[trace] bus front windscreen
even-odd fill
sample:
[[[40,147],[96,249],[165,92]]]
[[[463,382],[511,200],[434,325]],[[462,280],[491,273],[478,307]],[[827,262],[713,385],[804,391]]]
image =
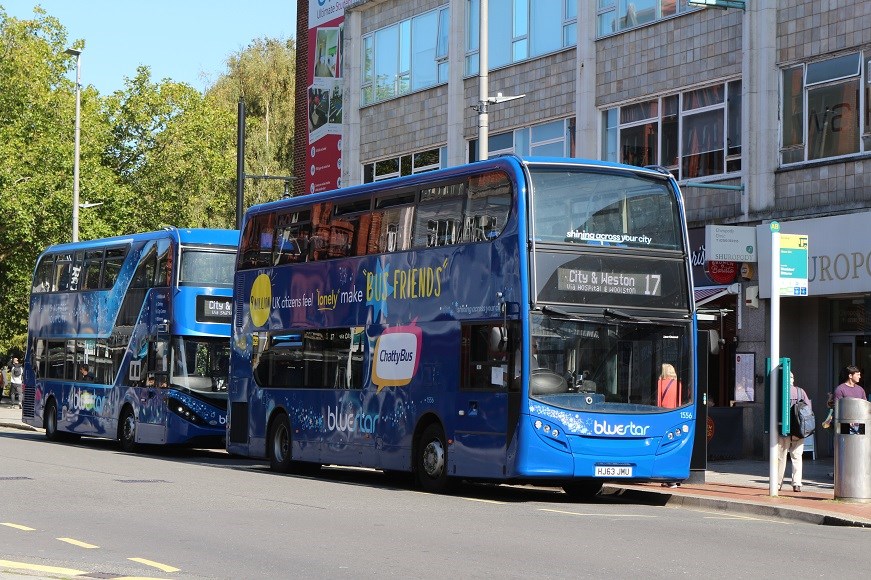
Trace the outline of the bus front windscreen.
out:
[[[692,404],[689,325],[676,325],[651,322],[615,320],[590,321],[536,314],[531,319],[529,398],[566,409],[606,412],[657,412]]]
[[[625,247],[673,250],[682,250],[682,224],[675,194],[668,179],[624,171],[594,170],[576,167],[568,168],[556,166],[533,167],[531,169],[533,221],[532,233],[537,241],[550,243],[621,246]]]
[[[216,251],[211,249],[191,248],[186,248],[182,250],[179,280],[179,285],[215,287],[232,287],[235,263],[235,251]]]
[[[230,345],[226,338],[213,338],[185,337],[177,336],[172,339],[172,374],[170,381],[173,386],[182,387],[201,392],[226,392],[228,384]]]

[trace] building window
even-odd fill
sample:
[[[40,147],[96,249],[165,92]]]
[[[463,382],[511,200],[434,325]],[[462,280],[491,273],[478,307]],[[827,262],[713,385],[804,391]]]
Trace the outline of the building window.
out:
[[[741,80],[735,80],[603,111],[602,157],[606,160],[640,166],[653,165],[666,166],[678,180],[739,172],[741,168]]]
[[[863,79],[862,54],[853,53],[817,62],[791,67],[782,71],[782,124],[781,163],[786,164],[845,156],[871,150],[871,110],[868,103],[871,98],[871,87]],[[860,106],[863,96],[860,89],[865,86],[865,110]],[[871,59],[865,58],[866,68],[871,67]]]
[[[363,183],[369,183],[397,177],[426,172],[445,167],[446,147],[441,147],[369,163],[363,165]]]
[[[489,157],[504,154],[513,154],[524,156],[570,157],[574,155],[571,138],[573,119],[562,119],[502,133],[488,135],[488,145]],[[474,163],[478,158],[477,147],[478,139],[469,141],[469,161]]]
[[[489,46],[488,57],[489,70],[553,52],[576,44],[577,24],[577,0],[506,0],[506,2],[489,2],[488,29]],[[479,59],[480,5],[479,0],[467,0],[466,74],[471,76],[479,73]]]
[[[448,65],[449,12],[447,6],[427,12],[364,36],[362,40],[362,104],[366,105],[385,100],[447,82]]]
[[[688,5],[687,0],[598,0],[597,7],[597,37],[605,36],[644,25],[685,12],[696,9]]]

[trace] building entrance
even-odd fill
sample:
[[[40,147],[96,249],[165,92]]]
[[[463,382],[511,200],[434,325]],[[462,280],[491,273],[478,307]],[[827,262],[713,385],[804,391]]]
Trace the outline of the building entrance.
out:
[[[847,378],[843,375],[844,368],[849,365],[855,365],[863,372],[862,386],[866,387],[867,376],[871,376],[871,341],[871,337],[863,336],[838,336],[832,338],[830,381],[828,392],[832,392],[836,386]]]

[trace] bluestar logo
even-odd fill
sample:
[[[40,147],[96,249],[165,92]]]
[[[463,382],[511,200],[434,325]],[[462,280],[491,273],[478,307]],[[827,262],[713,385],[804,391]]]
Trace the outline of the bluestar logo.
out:
[[[596,435],[637,436],[646,436],[649,426],[638,425],[633,422],[626,424],[611,425],[606,421],[601,421],[595,420],[593,430]]]
[[[88,391],[76,388],[71,392],[71,407],[73,410],[86,411],[96,411],[96,413],[101,414],[104,406],[105,398]]]
[[[334,408],[327,407],[326,420],[327,430],[353,433],[358,431],[364,433],[374,433],[377,423],[380,418],[380,414],[366,414],[361,411],[354,413],[342,413],[337,406]]]

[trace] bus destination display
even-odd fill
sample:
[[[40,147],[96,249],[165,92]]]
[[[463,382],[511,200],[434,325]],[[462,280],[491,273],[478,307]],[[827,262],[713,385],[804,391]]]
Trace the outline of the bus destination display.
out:
[[[229,323],[232,317],[232,299],[228,297],[204,296],[197,296],[196,313],[196,319],[199,322],[214,323]]]
[[[656,273],[650,274],[582,270],[568,268],[558,268],[558,289],[562,291],[591,292],[618,294],[628,294],[650,296],[661,296],[661,275]]]
[[[536,252],[534,256],[538,283],[537,301],[563,304],[607,305],[631,307],[672,308],[682,309],[687,307],[687,279],[679,258],[646,258],[610,255],[599,252],[572,256],[564,253],[546,252]]]

